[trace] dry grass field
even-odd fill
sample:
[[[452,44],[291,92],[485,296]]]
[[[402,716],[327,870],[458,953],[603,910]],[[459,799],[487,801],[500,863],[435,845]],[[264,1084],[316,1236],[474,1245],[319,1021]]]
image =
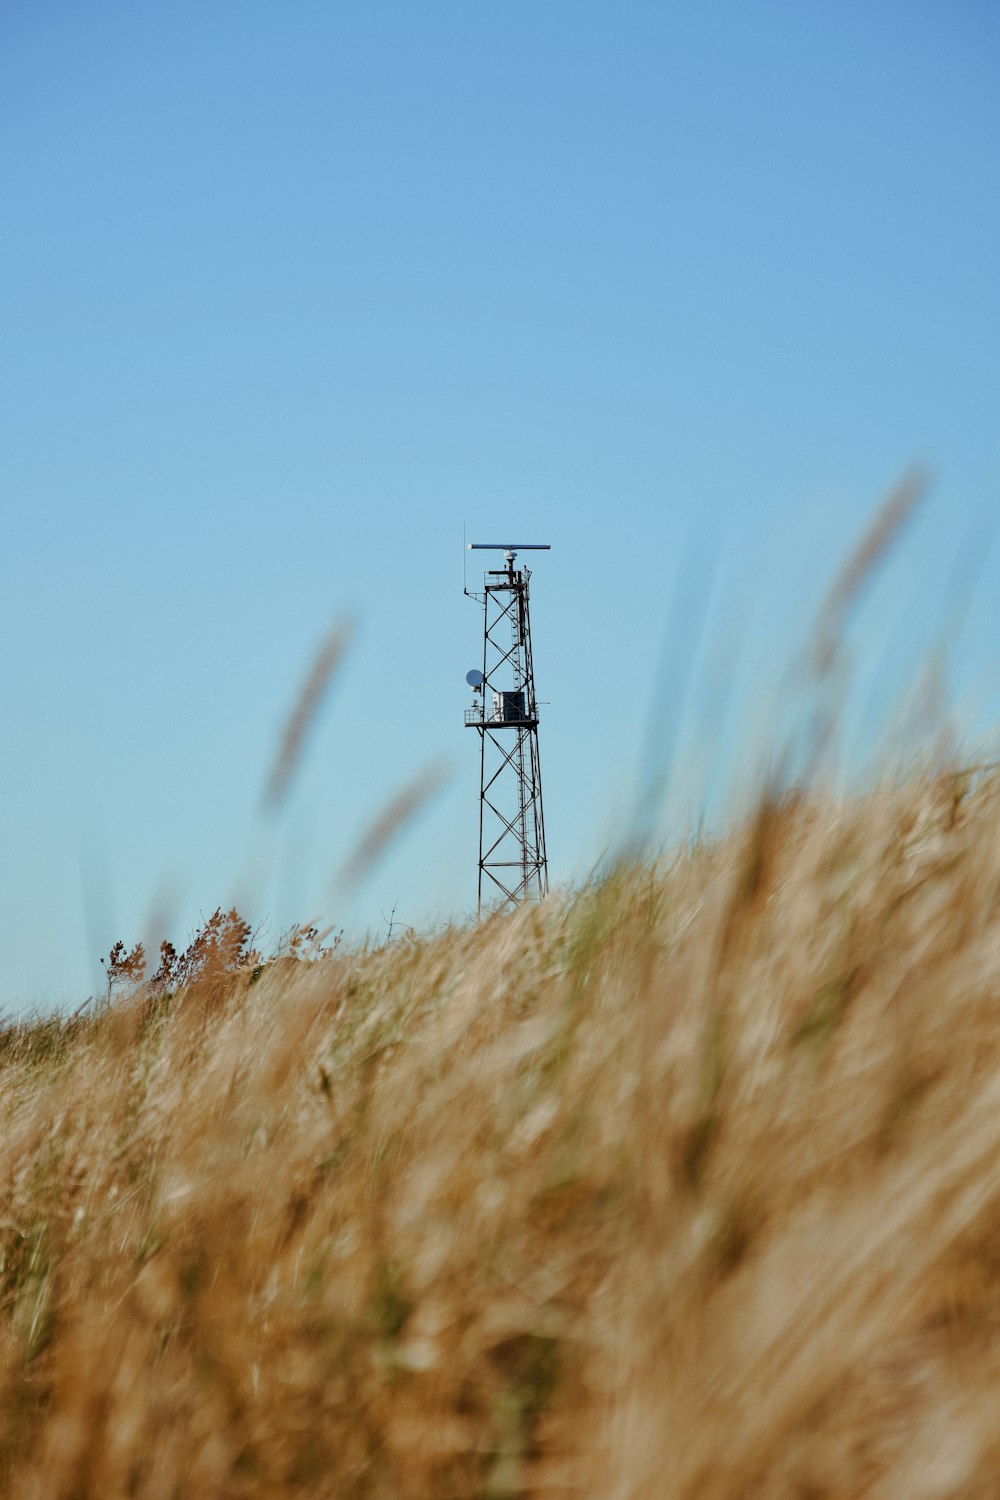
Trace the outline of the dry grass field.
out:
[[[1000,779],[957,772],[928,774],[840,804],[818,793],[763,801],[746,825],[658,866],[622,867],[574,894],[433,937],[271,963],[258,973],[212,974],[170,994],[138,990],[77,1019],[7,1027],[0,1043],[0,1489],[19,1500],[195,1500],[199,1497],[585,1497],[589,1500],[992,1496],[1000,1483]]]

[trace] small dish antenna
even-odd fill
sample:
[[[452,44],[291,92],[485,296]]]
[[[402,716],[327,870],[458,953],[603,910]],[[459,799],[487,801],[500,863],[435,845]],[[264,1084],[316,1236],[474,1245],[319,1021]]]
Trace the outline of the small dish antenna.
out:
[[[466,681],[469,686],[474,689],[478,689],[484,682],[484,674],[480,671],[476,669],[472,669],[466,673]]]

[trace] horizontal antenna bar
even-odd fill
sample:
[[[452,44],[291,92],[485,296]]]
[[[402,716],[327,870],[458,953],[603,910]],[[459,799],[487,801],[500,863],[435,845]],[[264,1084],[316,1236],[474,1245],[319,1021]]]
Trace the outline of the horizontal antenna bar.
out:
[[[467,550],[494,550],[511,551],[534,550],[551,550],[551,544],[487,544],[467,543]]]

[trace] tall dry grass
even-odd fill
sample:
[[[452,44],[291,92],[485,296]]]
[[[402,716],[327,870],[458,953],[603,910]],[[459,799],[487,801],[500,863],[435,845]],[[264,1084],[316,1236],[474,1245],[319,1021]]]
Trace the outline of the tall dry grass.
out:
[[[420,1497],[581,1496],[592,1500],[988,1496],[1000,1490],[1000,779],[931,773],[841,804],[817,794],[763,803],[748,824],[665,865],[620,868],[574,895],[419,941],[268,966],[261,975],[116,1003],[93,1015],[8,1029],[0,1044],[1,1491],[20,1500],[187,1500],[191,1497]]]

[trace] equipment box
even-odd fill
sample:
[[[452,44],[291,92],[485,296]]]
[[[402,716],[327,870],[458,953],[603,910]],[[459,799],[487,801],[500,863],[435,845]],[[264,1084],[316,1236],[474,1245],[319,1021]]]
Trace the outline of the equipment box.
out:
[[[523,690],[493,691],[494,722],[515,723],[523,722],[526,716],[525,711],[525,697]]]

